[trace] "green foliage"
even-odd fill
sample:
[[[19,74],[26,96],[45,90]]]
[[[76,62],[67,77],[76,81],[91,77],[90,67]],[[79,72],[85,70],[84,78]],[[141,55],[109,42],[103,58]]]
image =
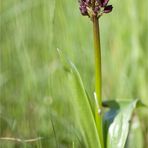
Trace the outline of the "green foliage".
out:
[[[78,124],[78,127],[81,133],[85,143],[86,147],[90,148],[91,147],[101,147],[98,134],[92,109],[88,98],[80,76],[76,68],[72,63],[68,63],[64,57],[60,50],[59,51],[60,56],[62,59],[62,63],[64,63],[64,65],[63,65],[66,72],[67,78],[66,82],[69,84],[69,87],[71,91],[71,94],[69,98],[71,100],[71,104],[73,105],[75,115],[74,115],[73,119],[74,119],[76,124]],[[91,130],[90,128],[91,126]]]
[[[131,102],[131,101],[111,101],[104,102],[104,105],[109,107],[111,109],[105,114],[104,119],[104,128],[105,132],[104,132],[107,148],[124,148],[126,143],[127,137],[128,137],[130,124],[132,121],[132,116],[133,112],[137,106],[142,105],[140,101],[137,99]]]
[[[75,116],[74,114],[73,118],[75,121],[74,123],[79,125],[77,126],[83,138],[85,145],[85,147],[89,147],[91,148],[96,147],[101,148],[100,142],[99,140],[99,136],[97,132],[97,126],[98,126],[95,120],[93,113],[93,109],[92,109],[84,87],[80,76],[76,68],[72,63],[67,61],[60,50],[58,50],[64,68],[66,73],[64,74],[67,76],[66,83],[70,84],[68,85],[71,91],[71,94],[69,99],[72,100],[69,102],[73,105]],[[136,99],[132,101],[125,100],[121,101],[105,101],[102,105],[109,107],[110,110],[104,115],[104,124],[103,122],[104,128],[104,136],[105,146],[108,148],[124,148],[126,143],[129,132],[130,124],[132,121],[132,116],[135,109],[140,106],[144,106],[139,99]],[[91,126],[91,131],[90,129]]]
[[[130,132],[128,136],[128,138],[126,144],[126,148],[134,148],[132,147],[137,148],[143,148],[144,146],[144,142],[143,144],[144,140],[143,137],[142,128],[140,122],[140,121],[137,115],[133,115],[132,119],[132,123],[130,127]]]

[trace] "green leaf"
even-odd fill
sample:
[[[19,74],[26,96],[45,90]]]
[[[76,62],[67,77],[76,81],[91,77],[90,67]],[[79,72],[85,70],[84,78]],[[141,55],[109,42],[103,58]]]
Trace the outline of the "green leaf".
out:
[[[134,116],[132,118],[132,122],[130,128],[129,134],[128,137],[126,144],[126,148],[144,148],[143,141],[144,143],[144,137],[142,131],[141,125],[140,124],[140,120],[137,118],[139,117],[134,114]]]
[[[129,101],[107,101],[103,103],[103,105],[109,107],[110,109],[104,116],[104,135],[106,140],[105,143],[107,147],[108,148],[124,148],[125,146],[125,145],[129,131],[130,123],[132,115],[134,110],[137,106],[141,106],[143,104],[139,101],[141,100],[135,99],[137,100]]]
[[[75,122],[79,128],[81,133],[86,147],[91,148],[101,148],[98,134],[97,129],[95,122],[94,116],[86,93],[79,73],[74,65],[65,58],[60,50],[58,50],[62,64],[65,70],[65,74],[67,75],[67,81],[69,84],[70,89],[71,87],[71,96],[69,96],[69,99],[71,99],[71,103],[72,103],[74,107],[75,117]]]

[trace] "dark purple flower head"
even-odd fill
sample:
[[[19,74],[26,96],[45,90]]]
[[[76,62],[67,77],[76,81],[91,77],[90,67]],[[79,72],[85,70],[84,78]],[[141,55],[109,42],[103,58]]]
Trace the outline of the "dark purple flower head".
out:
[[[95,0],[95,7],[92,6],[92,0],[79,0],[81,14],[87,16],[91,17],[95,15],[96,16],[99,18],[103,13],[107,13],[111,12],[113,8],[112,5],[108,5],[109,0]]]

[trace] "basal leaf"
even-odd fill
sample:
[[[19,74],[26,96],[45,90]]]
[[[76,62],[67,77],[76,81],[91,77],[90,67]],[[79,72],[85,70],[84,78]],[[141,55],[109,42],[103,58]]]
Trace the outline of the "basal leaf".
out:
[[[60,50],[58,50],[63,66],[65,70],[65,74],[67,75],[67,83],[69,83],[70,91],[71,89],[71,96],[69,96],[69,99],[71,99],[71,103],[73,104],[74,108],[75,115],[76,115],[74,119],[77,120],[75,121],[80,130],[81,133],[86,146],[86,147],[91,148],[101,148],[97,130],[93,113],[86,93],[84,87],[79,73],[74,65],[66,60],[66,58],[65,58]]]
[[[132,122],[130,128],[130,129],[127,140],[125,148],[144,148],[143,142],[144,140],[144,136],[142,132],[142,129],[139,118],[138,117],[135,113],[134,116],[132,118]]]
[[[104,133],[106,141],[106,143],[105,143],[107,148],[124,148],[127,138],[129,130],[130,122],[132,115],[133,112],[135,108],[141,104],[140,100],[137,99],[133,101],[108,101],[104,102],[104,105],[110,107],[110,110],[105,114],[104,119]]]

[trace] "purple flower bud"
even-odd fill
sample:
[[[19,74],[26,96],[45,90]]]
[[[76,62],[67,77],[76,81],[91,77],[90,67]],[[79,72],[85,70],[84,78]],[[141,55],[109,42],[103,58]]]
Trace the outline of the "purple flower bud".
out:
[[[97,5],[94,10],[94,14],[95,12],[97,14],[100,9],[99,5],[98,7]]]
[[[82,5],[81,7],[80,5],[80,10],[82,15],[88,15],[87,9],[86,6]]]
[[[107,5],[109,6],[105,6],[104,9],[104,13],[108,13],[112,11],[113,8],[112,5]]]
[[[82,15],[88,15],[87,8],[88,6],[89,8],[91,4],[91,0],[79,0],[80,6],[80,10]]]
[[[109,1],[110,0],[100,0],[103,7],[107,5]]]
[[[86,0],[84,1],[88,4],[86,5],[89,5],[91,4],[91,0]]]
[[[102,8],[103,7],[107,5],[109,1],[110,0],[96,0],[99,4]]]

